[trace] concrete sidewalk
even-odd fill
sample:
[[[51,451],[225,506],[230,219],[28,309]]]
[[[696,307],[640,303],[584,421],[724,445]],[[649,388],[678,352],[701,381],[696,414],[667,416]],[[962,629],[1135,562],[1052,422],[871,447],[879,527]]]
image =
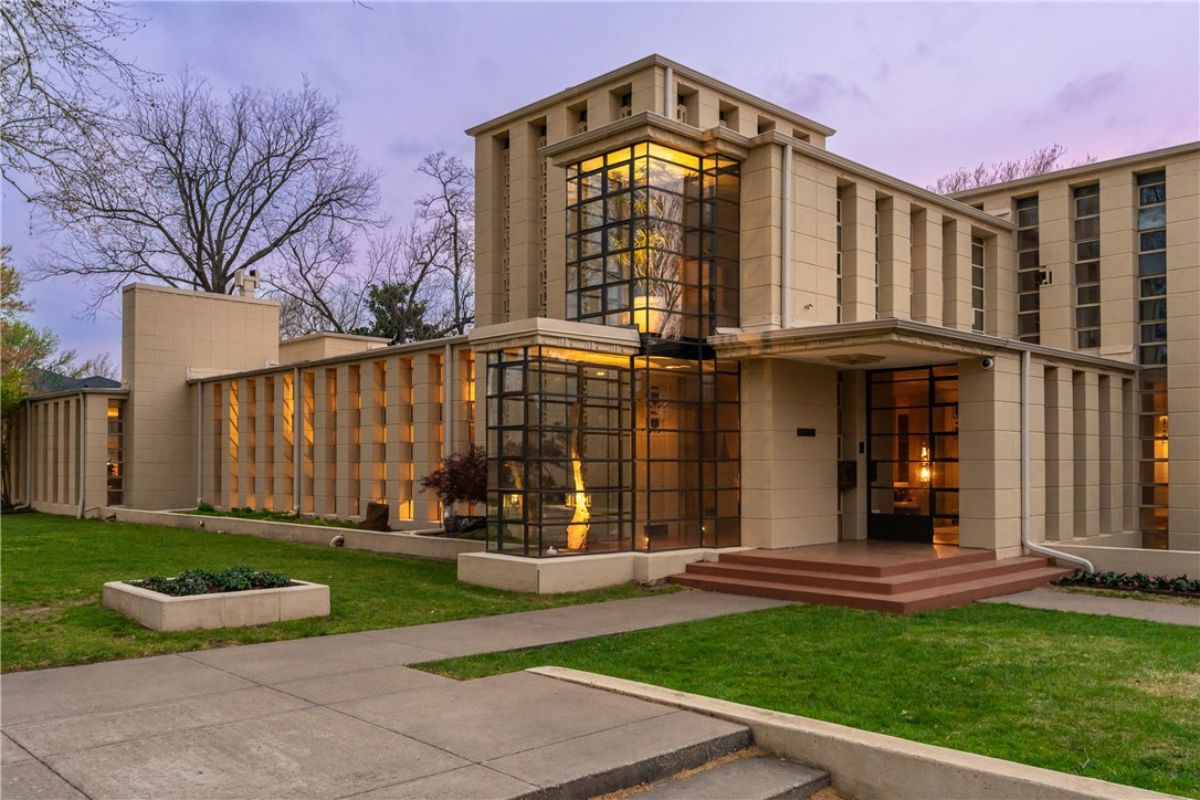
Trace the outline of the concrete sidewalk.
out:
[[[986,599],[981,602],[1012,604],[1032,608],[1089,614],[1115,616],[1148,621],[1195,626],[1200,626],[1200,605],[1142,600],[1083,593],[1062,591],[1046,588],[1039,588],[1019,593]]]
[[[1,678],[4,798],[81,797],[512,797],[615,766],[648,753],[674,751],[735,733],[736,726],[691,713],[523,673],[462,683],[407,668],[407,664],[447,657],[541,645],[701,619],[782,605],[774,601],[696,591],[452,622],[10,674]]]

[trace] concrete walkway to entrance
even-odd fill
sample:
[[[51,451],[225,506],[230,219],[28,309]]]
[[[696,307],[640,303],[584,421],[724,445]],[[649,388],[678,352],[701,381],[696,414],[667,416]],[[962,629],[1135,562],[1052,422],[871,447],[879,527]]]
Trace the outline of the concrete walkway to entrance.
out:
[[[10,674],[0,679],[4,798],[249,797],[514,797],[660,753],[664,755],[744,733],[738,726],[693,713],[521,672],[462,683],[408,668],[409,663],[574,640],[784,605],[776,601],[701,592],[679,593],[420,626],[296,640]]]
[[[1200,626],[1200,605],[1123,598],[1079,592],[1068,592],[1045,588],[1031,590],[987,599],[982,602],[1012,604],[1032,608],[1090,614],[1116,616],[1148,621],[1196,626]]]

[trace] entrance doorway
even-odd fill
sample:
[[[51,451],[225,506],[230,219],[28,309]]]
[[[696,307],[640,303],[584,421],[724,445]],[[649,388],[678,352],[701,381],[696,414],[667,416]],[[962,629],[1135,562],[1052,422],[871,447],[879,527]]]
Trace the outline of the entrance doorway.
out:
[[[873,371],[867,373],[867,414],[869,499],[868,538],[952,545],[958,545],[959,521],[958,373],[956,364],[923,368]]]

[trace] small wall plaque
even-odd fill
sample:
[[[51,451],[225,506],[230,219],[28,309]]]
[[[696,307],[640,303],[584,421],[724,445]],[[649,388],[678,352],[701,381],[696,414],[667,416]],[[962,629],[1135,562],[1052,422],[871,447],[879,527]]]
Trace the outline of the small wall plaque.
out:
[[[815,428],[796,428],[796,435],[799,437],[815,437],[816,433]]]

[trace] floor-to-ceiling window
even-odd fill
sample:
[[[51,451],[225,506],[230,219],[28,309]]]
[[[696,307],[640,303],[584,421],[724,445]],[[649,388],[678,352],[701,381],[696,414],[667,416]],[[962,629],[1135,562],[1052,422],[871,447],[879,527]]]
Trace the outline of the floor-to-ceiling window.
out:
[[[638,144],[586,160],[568,168],[567,245],[567,318],[607,325],[636,326],[643,333],[666,339],[703,339],[717,327],[738,325],[738,296],[739,164],[717,155],[700,157],[654,144]]]
[[[646,551],[687,547],[736,545],[739,541],[738,367],[709,358],[678,357],[660,347],[638,357],[607,355],[548,347],[523,347],[494,352],[488,355],[487,392],[489,549],[529,556],[548,556],[636,549]]]
[[[719,362],[704,341],[720,327],[736,327],[739,319],[739,163],[720,155],[699,156],[651,143],[640,143],[579,162],[567,168],[566,318],[590,323],[635,328],[642,335],[639,354],[619,356],[541,346],[512,348],[488,354],[486,411],[489,463],[489,549],[531,556],[735,545],[739,540],[738,364]]]
[[[1140,506],[1140,523],[1145,546],[1164,548],[1168,546],[1169,490],[1167,344],[1166,183],[1164,170],[1137,175],[1138,272],[1139,276],[1138,327],[1139,335],[1138,361],[1142,368],[1139,377],[1140,412],[1139,420],[1141,501]]]
[[[873,538],[931,542],[937,544],[958,544],[958,497],[958,376],[955,364],[927,368],[871,371],[867,374],[869,454],[868,471],[870,485],[868,535]]]

